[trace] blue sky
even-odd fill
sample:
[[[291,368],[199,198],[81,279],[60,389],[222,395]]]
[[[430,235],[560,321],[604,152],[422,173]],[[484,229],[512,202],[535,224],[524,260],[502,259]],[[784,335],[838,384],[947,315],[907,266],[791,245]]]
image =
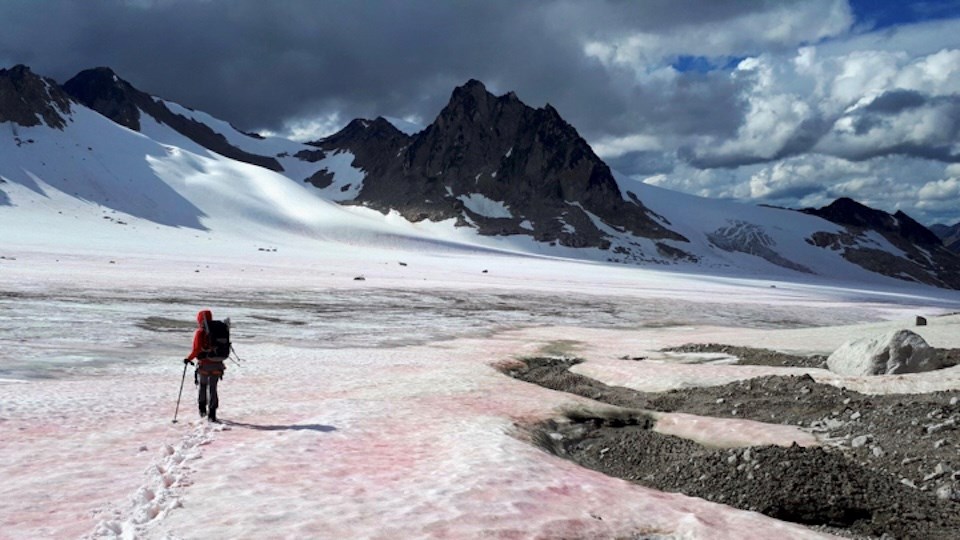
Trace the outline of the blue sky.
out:
[[[900,209],[923,222],[960,222],[960,1],[918,2],[823,0],[646,0],[642,1],[384,0],[345,2],[230,0],[151,0],[49,1],[9,0],[0,3],[0,67],[26,63],[36,72],[63,82],[85,68],[107,65],[143,91],[210,113],[245,130],[315,139],[334,132],[354,118],[383,115],[427,124],[437,116],[454,87],[476,77],[497,94],[513,91],[530,106],[553,105],[612,167],[635,181],[706,196],[793,207],[824,206],[839,197],[850,197],[890,213]]]
[[[929,1],[865,0],[851,0],[850,4],[857,24],[864,26],[872,30],[877,30],[907,24],[942,19],[948,19],[960,17],[960,1],[952,0]]]

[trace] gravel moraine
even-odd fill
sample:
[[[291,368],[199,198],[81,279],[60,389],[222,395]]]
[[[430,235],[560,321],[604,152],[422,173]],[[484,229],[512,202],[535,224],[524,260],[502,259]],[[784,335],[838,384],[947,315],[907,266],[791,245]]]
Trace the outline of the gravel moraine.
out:
[[[566,358],[530,358],[500,367],[504,373],[521,380],[624,408],[618,411],[577,410],[558,420],[523,427],[541,448],[595,470],[661,490],[682,493],[814,527],[820,531],[855,538],[957,538],[960,527],[960,392],[874,396],[818,383],[808,376],[767,376],[717,386],[648,394],[606,384],[569,372],[571,366],[583,360]],[[733,449],[710,448],[688,440],[653,432],[654,421],[646,411],[679,412],[721,418],[736,418],[799,426],[817,435],[825,444],[811,448],[770,446]],[[726,352],[738,356],[742,363],[803,366],[823,359],[807,359],[764,350],[711,345],[681,348],[693,352]],[[958,358],[958,351],[940,351],[948,358]]]

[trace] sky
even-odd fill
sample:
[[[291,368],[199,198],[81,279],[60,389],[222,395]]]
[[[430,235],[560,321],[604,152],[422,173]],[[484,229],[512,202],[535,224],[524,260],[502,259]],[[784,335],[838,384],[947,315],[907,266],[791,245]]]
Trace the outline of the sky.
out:
[[[334,132],[354,118],[396,117],[427,125],[436,117],[455,87],[475,77],[497,94],[513,91],[530,106],[553,105],[612,167],[635,180],[699,195],[796,208],[822,206],[843,195],[889,212],[901,210],[925,223],[960,221],[960,0],[906,2],[858,0],[763,1],[625,0],[348,1],[250,0],[8,0],[0,3],[0,67],[23,64],[62,83],[83,69],[107,65],[141,90],[217,116],[244,130],[312,140]]]

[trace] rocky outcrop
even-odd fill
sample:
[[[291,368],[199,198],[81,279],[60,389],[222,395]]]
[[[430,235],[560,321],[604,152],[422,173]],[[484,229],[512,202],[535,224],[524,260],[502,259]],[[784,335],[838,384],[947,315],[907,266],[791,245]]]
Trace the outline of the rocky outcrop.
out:
[[[0,69],[0,122],[10,122],[25,127],[36,126],[42,123],[52,128],[62,129],[66,126],[67,118],[71,113],[71,99],[53,80],[36,75],[25,65],[18,65],[10,69]]]
[[[757,225],[737,220],[733,220],[726,226],[706,235],[714,246],[727,252],[740,252],[760,257],[773,264],[804,273],[814,273],[810,269],[781,255],[774,250],[775,242]]]
[[[141,114],[145,113],[207,149],[229,158],[263,167],[275,171],[283,171],[282,165],[273,157],[256,155],[242,150],[230,144],[224,136],[203,123],[173,112],[160,100],[135,88],[128,82],[120,78],[109,68],[101,67],[83,71],[65,83],[63,87],[65,91],[79,102],[103,115],[117,123],[136,131],[141,129]]]
[[[327,151],[350,150],[356,157],[355,165],[367,174],[356,202],[385,212],[395,209],[412,221],[454,219],[461,225],[473,225],[484,235],[526,234],[540,241],[575,247],[610,247],[611,231],[649,238],[685,241],[683,237],[660,224],[639,201],[625,199],[605,162],[596,156],[588,144],[550,105],[537,109],[525,105],[512,93],[494,97],[479,81],[472,80],[454,90],[450,100],[434,122],[414,136],[404,135],[384,119],[354,121],[339,133],[313,144]]]
[[[831,222],[850,227],[865,230],[870,229],[879,232],[885,236],[892,236],[904,239],[912,243],[924,246],[941,246],[941,242],[937,235],[899,210],[892,215],[880,210],[873,209],[849,198],[839,198],[828,206],[817,209],[804,209],[803,212],[821,217]]]
[[[840,233],[820,231],[807,238],[807,243],[841,252],[845,259],[870,271],[896,278],[945,288],[960,289],[960,255],[945,248],[937,235],[901,211],[891,214],[871,208],[847,198],[841,198],[824,208],[801,210],[805,213],[816,215],[844,227],[845,231]],[[903,253],[895,253],[877,243],[876,239],[869,236],[871,232],[877,234]]]

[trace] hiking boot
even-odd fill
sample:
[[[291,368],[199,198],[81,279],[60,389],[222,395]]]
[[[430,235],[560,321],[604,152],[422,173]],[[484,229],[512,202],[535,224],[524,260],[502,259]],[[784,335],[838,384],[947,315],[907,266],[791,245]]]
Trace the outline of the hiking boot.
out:
[[[206,405],[200,405],[199,410],[200,417],[206,417],[207,415]]]
[[[216,416],[216,411],[215,409],[211,409],[210,413],[208,416],[208,420],[213,423],[219,423],[219,422]]]

